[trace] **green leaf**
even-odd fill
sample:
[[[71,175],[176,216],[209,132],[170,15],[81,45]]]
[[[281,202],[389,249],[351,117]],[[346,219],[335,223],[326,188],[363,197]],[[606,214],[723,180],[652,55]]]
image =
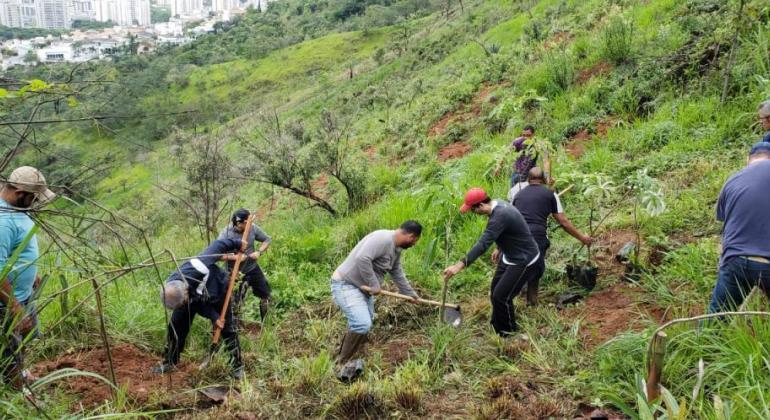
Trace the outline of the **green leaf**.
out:
[[[28,86],[30,90],[34,92],[38,92],[49,88],[51,86],[50,85],[43,81],[38,79],[33,79],[35,80],[30,81]]]
[[[3,98],[9,95],[7,94],[9,93],[6,89],[0,88],[0,98]]]
[[[73,97],[69,97],[67,100],[67,103],[70,108],[74,108],[78,106],[79,102]]]
[[[641,394],[637,394],[637,402],[639,418],[641,420],[654,420],[652,409],[648,405],[644,398]]]

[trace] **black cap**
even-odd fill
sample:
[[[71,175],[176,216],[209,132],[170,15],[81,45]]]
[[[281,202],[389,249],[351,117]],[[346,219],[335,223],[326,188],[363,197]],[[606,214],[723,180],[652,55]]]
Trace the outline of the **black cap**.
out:
[[[233,215],[232,216],[232,224],[235,225],[242,222],[246,221],[250,215],[250,212],[246,209],[242,208],[236,211],[235,211]]]
[[[765,153],[770,154],[770,143],[762,141],[760,141],[752,146],[751,150],[750,148],[749,156],[752,156],[758,153]]]

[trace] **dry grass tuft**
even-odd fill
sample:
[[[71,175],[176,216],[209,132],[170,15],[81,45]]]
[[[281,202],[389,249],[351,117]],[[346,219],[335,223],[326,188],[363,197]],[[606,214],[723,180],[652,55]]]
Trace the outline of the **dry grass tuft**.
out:
[[[330,408],[329,412],[334,418],[347,419],[373,419],[385,417],[385,407],[378,395],[375,394],[368,384],[362,382],[358,382],[350,386],[347,390],[336,397]]]

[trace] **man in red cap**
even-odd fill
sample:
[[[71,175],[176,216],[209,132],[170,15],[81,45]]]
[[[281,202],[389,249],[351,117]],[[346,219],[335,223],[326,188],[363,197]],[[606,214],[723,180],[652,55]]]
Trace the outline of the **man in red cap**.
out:
[[[494,241],[498,248],[492,253],[492,260],[498,264],[491,285],[492,316],[490,321],[497,334],[504,337],[512,335],[517,329],[513,299],[529,281],[533,281],[535,276],[541,274],[534,266],[539,257],[538,247],[532,236],[525,220],[516,208],[503,199],[492,200],[482,188],[472,188],[466,193],[464,203],[459,210],[464,213],[470,211],[480,215],[485,215],[489,218],[485,231],[463,260],[446,268],[444,272],[445,282],[471,264],[488,249]]]

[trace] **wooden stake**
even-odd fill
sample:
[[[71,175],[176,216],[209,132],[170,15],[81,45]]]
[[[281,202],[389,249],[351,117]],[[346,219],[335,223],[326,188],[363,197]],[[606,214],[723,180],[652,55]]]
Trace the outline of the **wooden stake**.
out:
[[[228,284],[228,286],[219,320],[223,323],[225,320],[225,316],[231,297],[236,279],[240,270],[241,260],[241,256],[244,252],[246,248],[246,244],[248,240],[248,236],[251,232],[252,225],[255,215],[252,214],[248,217],[242,238],[243,243],[242,243],[240,251],[236,255],[236,260],[233,267]],[[216,345],[221,337],[221,328],[215,325],[214,333],[212,339],[212,343]]]
[[[648,360],[648,376],[646,384],[647,396],[647,401],[651,403],[660,397],[660,383],[662,376],[662,371],[666,348],[666,343],[665,343],[667,336],[665,332],[659,331],[654,337],[649,351],[647,356]]]

